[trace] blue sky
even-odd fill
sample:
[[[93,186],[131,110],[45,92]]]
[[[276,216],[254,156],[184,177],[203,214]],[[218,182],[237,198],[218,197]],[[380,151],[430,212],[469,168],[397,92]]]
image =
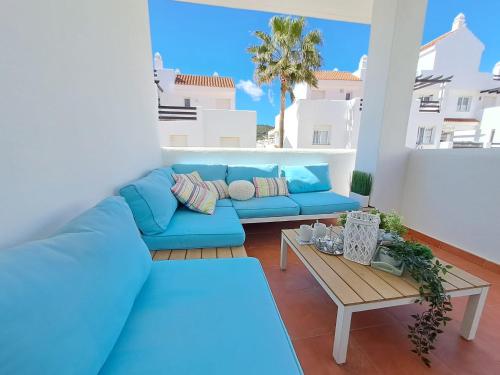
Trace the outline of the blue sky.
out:
[[[268,13],[230,9],[177,2],[169,0],[149,0],[150,21],[153,52],[161,52],[166,67],[177,68],[187,74],[211,75],[216,71],[222,76],[231,76],[237,84],[243,81],[237,90],[237,109],[257,110],[259,124],[274,124],[274,117],[279,111],[279,93],[277,84],[267,87],[262,87],[262,92],[247,81],[252,80],[253,66],[246,48],[255,42],[252,32],[256,30],[268,31],[268,20],[274,14]],[[423,44],[449,30],[454,17],[461,12],[465,14],[469,28],[481,39],[486,46],[481,66],[482,71],[491,71],[495,63],[500,60],[500,32],[498,32],[498,0],[429,0],[423,39]],[[323,20],[308,18],[308,29],[318,29],[322,32],[324,44],[321,49],[324,62],[322,69],[356,70],[360,56],[367,53],[370,29],[368,25]],[[244,86],[253,97],[243,90]]]

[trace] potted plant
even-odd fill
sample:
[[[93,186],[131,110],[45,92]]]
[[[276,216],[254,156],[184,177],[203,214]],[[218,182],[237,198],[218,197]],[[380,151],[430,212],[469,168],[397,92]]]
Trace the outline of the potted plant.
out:
[[[371,191],[372,185],[372,178],[371,174],[364,172],[355,170],[352,175],[351,186],[350,198],[351,198],[359,202],[361,207],[368,207],[369,201],[369,196]]]

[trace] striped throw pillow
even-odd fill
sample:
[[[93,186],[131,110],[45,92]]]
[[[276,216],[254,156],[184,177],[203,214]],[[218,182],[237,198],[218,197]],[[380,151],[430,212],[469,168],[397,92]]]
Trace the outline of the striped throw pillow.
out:
[[[194,171],[188,174],[177,174],[173,173],[172,176],[174,178],[175,182],[177,182],[181,179],[186,179],[190,181],[191,183],[195,183],[202,182],[202,178],[201,177],[197,171]]]
[[[216,199],[224,199],[229,197],[229,195],[228,186],[224,180],[216,180],[214,181],[207,181],[197,182],[196,184],[209,190],[216,194],[218,198]]]
[[[255,188],[255,197],[263,197],[283,195],[289,195],[286,178],[282,177],[278,178],[268,178],[254,177],[253,181]]]
[[[215,210],[217,198],[216,194],[211,191],[193,183],[185,178],[180,178],[176,184],[171,187],[171,191],[181,203],[185,205],[188,209],[205,214],[213,214]]]

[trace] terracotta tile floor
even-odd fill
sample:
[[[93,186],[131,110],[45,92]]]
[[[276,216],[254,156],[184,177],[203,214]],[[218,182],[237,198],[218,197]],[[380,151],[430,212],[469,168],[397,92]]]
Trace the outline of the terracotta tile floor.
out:
[[[453,300],[454,310],[451,315],[453,319],[438,342],[437,347],[431,357],[433,364],[431,369],[426,368],[414,354],[410,352],[411,346],[407,338],[407,324],[412,321],[410,315],[420,308],[416,305],[411,305],[357,313],[353,315],[347,363],[341,366],[337,365],[332,358],[333,339],[336,317],[336,306],[302,264],[295,254],[289,250],[289,267],[284,273],[279,268],[280,246],[280,229],[285,228],[297,228],[300,222],[252,224],[245,225],[247,236],[245,244],[248,255],[260,259],[276,301],[302,366],[306,375],[337,374],[402,374],[406,375],[421,374],[456,374],[489,375],[500,374],[500,274],[494,273],[455,255],[450,254],[433,247],[434,252],[444,259],[492,283],[477,335],[475,341],[469,342],[462,339],[459,334],[460,323],[465,306],[466,298],[457,298]]]

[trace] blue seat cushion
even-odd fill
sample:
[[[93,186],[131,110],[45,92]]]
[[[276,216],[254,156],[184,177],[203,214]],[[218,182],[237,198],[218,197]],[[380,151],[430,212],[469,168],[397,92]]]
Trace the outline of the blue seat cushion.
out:
[[[168,168],[155,169],[145,177],[131,183],[120,189],[120,193],[126,200],[131,209],[137,225],[144,234],[151,234],[160,233],[165,230],[177,208],[178,202],[170,189],[173,185],[172,170]]]
[[[300,214],[304,215],[325,214],[338,212],[355,210],[359,209],[359,203],[354,200],[336,193],[327,191],[328,192],[315,192],[309,193],[291,194],[290,198],[300,206]]]
[[[173,216],[171,221],[166,230],[160,234],[152,235],[144,235],[143,238],[150,250],[203,248],[218,247],[240,246],[244,243],[245,235],[243,228],[233,207],[216,207],[215,211],[213,215],[207,215],[199,213],[183,208],[178,209]]]
[[[177,174],[188,174],[194,171],[198,172],[203,180],[211,181],[218,180],[225,180],[227,171],[227,165],[223,165],[217,164],[213,165],[205,164],[176,164],[172,165],[173,171]]]
[[[281,176],[286,178],[288,185],[289,193],[300,193],[322,191],[327,191],[332,189],[329,174],[329,166],[326,164],[309,165],[305,166],[282,166],[281,171]]]
[[[244,180],[249,181],[253,183],[253,177],[261,177],[270,178],[279,177],[278,173],[279,173],[277,164],[264,164],[262,165],[228,165],[228,171],[226,180],[229,185],[232,181],[240,180]]]
[[[0,251],[0,322],[1,326],[0,343],[0,374],[97,374],[118,339],[136,298],[149,274],[152,262],[148,249],[142,240],[129,208],[122,197],[112,197],[105,200],[69,223],[56,234],[49,238],[24,244],[13,248]]]
[[[233,205],[237,213],[240,218],[258,218],[267,217],[290,216],[298,215],[300,211],[299,205],[286,196],[271,196],[273,197],[251,198],[250,200],[242,201],[233,200]]]
[[[226,199],[221,199],[217,200],[216,205],[216,207],[233,207],[232,200],[228,198],[224,198]]]
[[[173,261],[155,262],[149,278],[138,297],[125,327],[113,350],[101,371],[100,375],[179,374],[204,375],[209,374],[236,374],[240,375],[261,374],[303,374],[300,366],[260,265],[255,258],[234,259],[207,259],[188,261]]]

